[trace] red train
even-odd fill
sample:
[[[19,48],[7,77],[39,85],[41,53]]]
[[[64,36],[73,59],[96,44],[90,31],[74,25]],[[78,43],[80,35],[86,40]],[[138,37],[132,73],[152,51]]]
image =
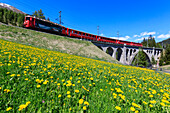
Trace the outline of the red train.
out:
[[[143,45],[140,43],[131,42],[125,41],[114,39],[109,38],[101,36],[99,36],[91,34],[76,30],[68,28],[65,27],[56,23],[53,23],[53,22],[42,19],[41,19],[34,17],[30,16],[26,16],[24,22],[24,27],[34,29],[40,30],[53,33],[61,35],[83,39],[94,41],[98,41],[110,43],[119,44],[124,44],[134,46],[138,46],[142,47]]]

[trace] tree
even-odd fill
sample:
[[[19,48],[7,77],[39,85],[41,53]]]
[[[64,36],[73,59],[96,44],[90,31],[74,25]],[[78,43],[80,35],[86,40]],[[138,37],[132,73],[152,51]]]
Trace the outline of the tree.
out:
[[[38,14],[36,10],[33,14],[33,16],[38,17]]]
[[[25,15],[23,14],[18,14],[18,17],[17,22],[19,27],[22,27],[24,22],[24,19]]]
[[[50,21],[50,20],[48,16],[47,20]]]
[[[4,9],[3,22],[7,24],[8,22],[7,17],[8,13],[7,15],[8,11],[7,9]]]
[[[43,19],[45,19],[44,12],[43,14],[42,9],[39,10],[34,12],[33,15],[33,16]]]
[[[0,22],[3,22],[3,10],[4,9],[0,8]]]
[[[15,11],[14,13],[13,24],[14,25],[16,26],[17,24],[17,19],[18,15]]]
[[[156,63],[156,62],[153,56],[152,56],[151,60],[152,59],[151,63],[153,64],[151,65],[155,65]]]
[[[170,45],[169,43],[166,47],[165,51],[165,55],[164,59],[166,64],[170,64]]]
[[[134,65],[136,65],[142,67],[147,67],[148,65],[148,60],[146,55],[141,48],[138,53],[135,57],[132,63]]]
[[[164,63],[164,59],[163,52],[162,50],[161,55],[159,59],[159,64],[161,67]]]

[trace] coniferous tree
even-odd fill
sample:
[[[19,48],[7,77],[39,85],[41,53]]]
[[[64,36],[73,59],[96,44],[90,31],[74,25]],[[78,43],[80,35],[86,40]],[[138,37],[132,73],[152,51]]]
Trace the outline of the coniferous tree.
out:
[[[166,64],[170,64],[170,45],[169,43],[166,47],[165,51],[165,55],[164,60]]]
[[[17,18],[18,14],[15,12],[14,12],[13,25],[15,25],[16,27],[17,23]]]
[[[7,24],[8,22],[7,18],[8,12],[8,10],[6,9],[4,9],[3,22]]]
[[[0,22],[3,22],[3,10],[4,9],[0,8]]]
[[[45,19],[44,12],[43,14],[42,9],[39,10],[34,12],[33,15],[33,16],[43,19]]]
[[[143,51],[143,50],[140,49],[138,53],[135,57],[132,63],[134,65],[136,65],[142,67],[147,67],[148,65],[148,63],[146,55]]]
[[[152,56],[151,60],[152,58],[151,64],[152,62],[152,65],[156,64],[156,62],[153,56]]]
[[[50,21],[50,20],[48,16],[47,20]]]
[[[24,22],[24,19],[25,15],[23,14],[18,14],[18,17],[17,22],[19,27],[22,27]]]
[[[33,14],[33,16],[38,17],[38,14],[36,10]]]
[[[159,64],[161,67],[164,63],[164,59],[163,52],[161,52],[161,55],[159,59]]]

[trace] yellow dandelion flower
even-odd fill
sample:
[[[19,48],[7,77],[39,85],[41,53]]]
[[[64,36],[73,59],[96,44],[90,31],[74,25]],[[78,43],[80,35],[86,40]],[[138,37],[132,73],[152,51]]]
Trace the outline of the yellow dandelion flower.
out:
[[[143,103],[147,105],[147,102],[143,101]]]
[[[89,105],[89,104],[86,100],[84,103],[85,105]]]
[[[79,90],[75,90],[76,93],[79,93]]]
[[[67,95],[68,98],[71,98],[71,95]]]
[[[148,96],[152,98],[153,96],[154,95],[150,95]]]
[[[121,110],[121,107],[118,106],[114,107],[118,110]]]
[[[160,104],[163,106],[165,106],[165,103],[161,102]]]
[[[41,85],[37,85],[37,88],[41,87]]]
[[[153,107],[153,105],[151,104],[148,106]]]
[[[17,74],[18,78],[20,75],[21,74]]]
[[[131,111],[135,111],[135,108],[133,107],[130,108]]]
[[[61,96],[61,94],[59,94],[58,97],[59,99]]]
[[[23,104],[21,105],[20,105],[18,110],[20,111],[28,106],[24,104]]]
[[[84,100],[82,99],[80,99],[79,102],[79,104],[82,104]]]
[[[135,113],[139,113],[138,109],[137,111],[136,109]]]
[[[100,89],[100,91],[103,91],[103,89]]]
[[[70,94],[70,91],[67,91],[67,94]]]
[[[83,110],[86,110],[87,109],[86,106],[83,106]]]
[[[8,111],[12,109],[12,107],[9,107],[5,110]]]
[[[26,102],[27,107],[31,102],[29,100],[28,102]]]
[[[152,101],[150,101],[150,103],[155,104],[157,102],[154,100]]]
[[[29,78],[25,78],[26,82],[28,79]]]
[[[9,75],[12,77],[16,75],[14,74]]]

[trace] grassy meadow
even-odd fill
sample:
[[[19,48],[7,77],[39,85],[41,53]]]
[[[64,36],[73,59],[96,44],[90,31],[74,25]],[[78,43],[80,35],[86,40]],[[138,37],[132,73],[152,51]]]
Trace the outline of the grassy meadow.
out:
[[[158,113],[162,112],[165,113],[170,111],[170,75],[155,72],[155,71],[142,68],[121,65],[82,57],[39,48],[24,45],[0,39],[0,113],[8,112],[15,113],[19,112],[23,113],[27,112],[34,113],[45,113],[49,112],[60,113],[73,113],[71,112],[90,113],[123,113],[127,112],[136,113],[156,112]]]

